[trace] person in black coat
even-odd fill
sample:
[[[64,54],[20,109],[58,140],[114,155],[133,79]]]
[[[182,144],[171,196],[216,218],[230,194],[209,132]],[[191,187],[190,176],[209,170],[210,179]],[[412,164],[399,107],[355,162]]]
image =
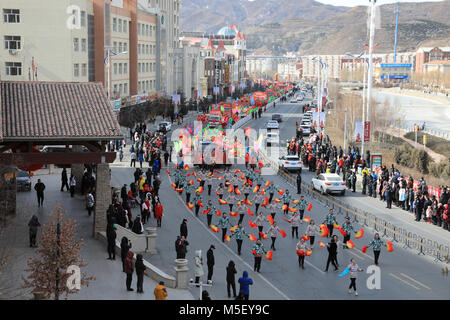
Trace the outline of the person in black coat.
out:
[[[68,178],[66,168],[63,168],[63,170],[61,176],[61,190],[59,191],[64,191],[64,187],[66,187],[66,190],[69,191]]]
[[[183,221],[181,225],[180,226],[180,236],[186,238],[187,238],[188,234],[187,223],[187,219],[183,219]]]
[[[125,260],[127,256],[128,252],[131,248],[132,247],[131,242],[126,238],[128,237],[122,237],[121,242],[121,258],[123,266],[123,272],[125,272]]]
[[[137,293],[144,293],[143,289],[144,273],[146,269],[146,268],[143,262],[143,258],[142,254],[137,254],[136,259],[135,265],[135,269],[137,276]]]
[[[39,227],[41,226],[39,222],[38,217],[35,215],[33,215],[28,224],[29,228],[29,233],[30,247],[36,247],[36,239],[38,228]]]
[[[297,183],[297,194],[301,194],[301,187],[302,179],[300,171],[297,175],[296,181]]]
[[[354,170],[350,178],[351,184],[352,192],[355,192],[356,190],[356,182],[357,180],[356,173]]]
[[[215,250],[215,246],[213,245],[212,244],[207,252],[207,262],[208,272],[207,279],[210,284],[212,281],[213,269],[215,262],[214,255],[213,251]]]
[[[127,184],[124,184],[122,188],[121,189],[121,194],[122,202],[125,202],[126,201],[128,197],[127,192]]]
[[[202,299],[200,300],[211,300],[209,293],[207,290],[203,290],[202,293]]]
[[[115,243],[117,235],[114,227],[112,223],[108,223],[106,232],[107,240],[107,248],[109,257],[107,259],[111,260],[115,260]]]
[[[235,275],[237,272],[236,270],[234,261],[230,260],[228,265],[226,268],[226,276],[227,288],[228,298],[230,298],[230,286],[233,290],[233,298],[236,298],[236,292]]]
[[[189,243],[185,238],[184,236],[180,236],[182,237],[178,237],[176,242],[175,245],[177,255],[177,259],[185,259],[187,251],[187,247],[189,244]]]
[[[335,271],[338,270],[337,263],[336,265],[337,251],[337,244],[336,244],[334,239],[331,239],[331,242],[327,244],[327,248],[329,255],[328,253],[328,258],[325,271],[326,271],[327,273],[330,262],[332,263],[335,268]]]
[[[38,182],[35,184],[34,188],[37,194],[38,206],[43,206],[44,196],[45,184],[41,182],[41,179],[38,179]]]
[[[138,215],[135,219],[133,223],[132,230],[134,233],[138,234],[142,234],[142,230],[143,228],[140,215]]]

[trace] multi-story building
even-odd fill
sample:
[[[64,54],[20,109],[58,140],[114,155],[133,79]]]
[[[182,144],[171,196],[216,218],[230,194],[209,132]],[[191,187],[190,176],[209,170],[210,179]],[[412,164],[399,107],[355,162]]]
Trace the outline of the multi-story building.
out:
[[[25,81],[30,80],[84,82],[95,80],[93,43],[94,39],[94,20],[93,3],[89,0],[55,0],[39,1],[17,0],[1,0],[0,9],[2,16],[0,23],[0,36],[3,44],[0,50],[0,80]]]
[[[424,72],[424,65],[430,62],[435,61],[443,61],[450,60],[450,47],[422,47],[417,50],[416,54],[416,58],[415,71],[420,73]]]
[[[341,59],[347,57],[344,55],[312,55],[308,56],[302,56],[302,63],[303,77],[306,79],[313,79],[317,78],[318,66],[319,65],[318,60],[322,61],[322,63],[326,64],[326,73],[329,80],[334,79],[338,79],[340,74],[341,66]]]
[[[175,83],[176,69],[180,67],[175,64],[179,63],[180,58],[176,58],[178,53],[179,43],[179,16],[181,0],[137,0],[139,8],[148,12],[153,13],[157,16],[157,37],[156,42],[157,51],[160,55],[156,60],[156,89],[168,96],[175,93],[177,85]]]

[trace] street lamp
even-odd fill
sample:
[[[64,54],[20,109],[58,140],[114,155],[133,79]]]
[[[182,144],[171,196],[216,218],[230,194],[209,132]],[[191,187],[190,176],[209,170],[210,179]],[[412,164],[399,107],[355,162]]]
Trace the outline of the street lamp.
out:
[[[123,54],[127,54],[128,52],[129,51],[125,51],[118,53],[117,53],[113,51],[114,47],[112,46],[105,46],[104,48],[106,52],[106,57],[104,61],[104,62],[107,66],[107,92],[108,100],[110,100],[111,80],[111,70],[110,72],[111,65],[110,61],[112,57],[117,56]]]

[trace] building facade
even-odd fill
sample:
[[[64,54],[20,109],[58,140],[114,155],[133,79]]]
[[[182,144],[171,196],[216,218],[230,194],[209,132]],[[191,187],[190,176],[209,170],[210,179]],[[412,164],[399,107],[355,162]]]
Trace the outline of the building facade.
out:
[[[443,61],[450,60],[450,47],[422,47],[417,50],[416,55],[416,60],[415,71],[420,73],[424,72],[424,65],[430,62],[435,61]]]

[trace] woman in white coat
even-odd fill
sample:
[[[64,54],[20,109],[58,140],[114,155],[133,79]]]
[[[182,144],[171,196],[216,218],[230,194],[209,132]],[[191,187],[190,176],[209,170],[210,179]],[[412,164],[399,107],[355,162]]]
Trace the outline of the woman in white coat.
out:
[[[201,255],[201,250],[197,250],[196,252],[195,250],[195,256],[194,260],[195,266],[194,271],[195,279],[195,283],[199,283],[200,277],[204,275],[203,267],[203,263]]]

